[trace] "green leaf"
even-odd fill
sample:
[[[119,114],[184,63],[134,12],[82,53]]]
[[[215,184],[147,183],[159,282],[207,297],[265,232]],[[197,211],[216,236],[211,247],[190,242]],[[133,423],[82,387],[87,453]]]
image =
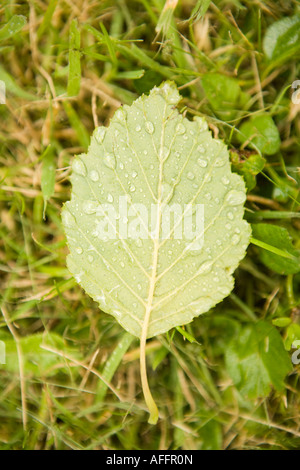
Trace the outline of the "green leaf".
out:
[[[292,320],[290,318],[286,317],[281,317],[279,318],[273,319],[272,322],[273,325],[281,328],[285,328],[286,326],[290,325]]]
[[[145,71],[144,69],[141,69],[137,70],[133,70],[121,72],[118,72],[115,76],[116,79],[122,79],[137,80],[141,79],[144,75]]]
[[[63,104],[64,108],[69,120],[71,125],[75,132],[78,138],[80,145],[85,149],[88,147],[89,143],[89,136],[87,131],[84,125],[80,119],[77,113],[70,103],[64,100]]]
[[[123,358],[124,354],[126,353],[132,342],[134,338],[129,333],[125,333],[118,343],[116,347],[106,362],[103,370],[101,376],[108,382],[110,382],[114,374]],[[104,381],[101,381],[98,388],[97,393],[97,403],[101,402],[105,397],[106,392],[108,388]]]
[[[152,369],[154,370],[158,369],[157,368],[169,353],[169,350],[163,346],[154,352],[152,363]]]
[[[88,153],[76,157],[72,166],[72,199],[65,204],[62,215],[70,252],[67,262],[70,271],[85,290],[99,305],[102,310],[113,315],[126,330],[141,339],[141,355],[147,338],[166,332],[174,327],[191,322],[194,317],[206,312],[230,293],[233,287],[233,273],[245,253],[250,238],[250,226],[243,219],[245,195],[245,186],[240,176],[231,172],[228,151],[223,142],[212,138],[205,120],[200,117],[190,121],[180,115],[175,107],[180,98],[175,84],[167,82],[152,90],[149,97],[143,95],[130,106],[125,106],[116,112],[108,128],[100,127],[95,130]],[[194,213],[193,229],[189,231],[187,214]]]
[[[116,54],[115,46],[113,41],[109,35],[103,23],[100,23],[100,25],[103,35],[103,40],[106,45],[108,49],[109,54],[112,62],[116,67],[118,63],[118,60]]]
[[[240,132],[238,135],[239,141],[244,144],[245,142],[250,147],[258,150],[263,154],[272,155],[278,151],[280,147],[281,142],[279,132],[272,118],[267,114],[263,114],[256,116],[252,117],[248,120],[243,123],[240,128]]]
[[[228,77],[219,73],[207,73],[202,78],[202,86],[210,104],[217,116],[226,121],[234,119],[239,109],[243,108],[248,99],[247,95],[242,92],[237,80],[231,77]]]
[[[56,8],[58,3],[58,0],[50,0],[48,3],[47,9],[44,15],[43,14],[43,19],[37,31],[37,34],[38,38],[41,38],[45,30],[51,27],[51,21]]]
[[[215,420],[211,419],[198,430],[199,434],[201,438],[202,442],[201,450],[222,450],[222,429],[220,424]]]
[[[154,86],[158,86],[162,81],[163,77],[155,71],[151,70],[147,70],[142,77],[134,82],[133,84],[136,90],[139,94],[148,93]]]
[[[239,336],[232,339],[228,346],[225,356],[227,370],[235,385],[242,394],[250,398],[265,397],[269,394],[272,386],[279,391],[284,388],[284,380],[287,374],[292,370],[292,366],[290,358],[284,348],[282,339],[276,328],[266,322],[260,322],[247,326],[240,332]]]
[[[176,329],[181,335],[191,343],[197,342],[197,341],[192,334],[188,333],[186,330],[179,326],[177,326]]]
[[[70,37],[69,41],[70,45],[69,56],[69,66],[68,89],[68,96],[74,96],[78,94],[80,90],[81,74],[80,51],[80,39],[81,41],[80,29],[78,29],[78,22],[76,18],[71,22],[70,29]]]
[[[252,228],[254,237],[265,244],[269,245],[269,250],[260,249],[260,259],[268,268],[280,274],[292,274],[300,271],[300,256],[299,251],[295,249],[292,243],[291,238],[286,228],[271,224],[266,224],[262,223],[260,224],[253,224]],[[276,248],[276,252],[271,253],[270,248]],[[281,253],[277,250],[282,250],[282,255]]]
[[[286,60],[300,49],[300,15],[295,15],[295,16],[284,18],[272,24],[268,29],[265,35],[263,43],[264,52],[269,60],[273,60],[282,61]]]
[[[296,323],[293,323],[289,325],[287,329],[285,341],[285,349],[289,351],[293,346],[293,343],[300,340],[300,325]]]
[[[266,160],[258,154],[250,155],[246,160],[242,161],[239,160],[239,156],[237,153],[231,152],[231,158],[233,169],[243,176],[248,190],[252,190],[256,185],[256,175],[262,171],[264,167]]]
[[[48,200],[51,198],[54,193],[56,172],[54,153],[50,144],[46,149],[42,157],[42,165],[41,182],[41,186],[44,202],[44,209],[43,213],[44,219]]]
[[[196,22],[202,18],[205,14],[208,9],[211,2],[211,0],[197,0],[197,2],[193,9],[191,14],[190,19]]]
[[[26,91],[16,83],[16,79],[14,78],[0,65],[0,78],[4,83],[5,81],[6,89],[7,93],[10,93],[16,96],[25,100],[32,101],[36,100],[37,96]]]
[[[26,17],[22,15],[14,15],[8,22],[7,24],[0,29],[0,41],[2,41],[6,40],[10,38],[22,30],[22,28],[26,25],[27,21]]]
[[[172,327],[190,322],[194,317],[206,311],[229,294],[232,288],[232,273],[245,253],[250,233],[249,225],[242,219],[245,188],[242,179],[237,175],[231,173],[227,148],[221,141],[212,138],[205,121],[198,119],[191,122],[181,116],[174,107],[180,98],[175,87],[167,83],[162,87],[154,89],[149,97],[143,96],[130,107],[125,106],[117,111],[108,129],[102,127],[96,129],[88,153],[79,156],[73,162],[72,182],[73,186],[72,200],[64,206],[63,219],[70,250],[68,265],[70,270],[89,294],[98,302],[101,308],[115,316],[125,329],[139,338],[144,325],[145,309],[151,307],[151,316],[147,330],[148,338],[167,331]],[[184,236],[174,242],[174,223],[162,239],[161,215],[173,202],[182,206],[189,203],[203,204],[205,213],[205,240],[202,248],[199,233],[189,240]],[[141,223],[140,238],[121,238],[120,233],[112,233],[112,240],[102,240],[97,229],[101,221],[102,205],[110,203],[117,213],[122,209],[119,205],[119,196],[125,196],[132,211],[131,221]],[[159,204],[159,223],[155,228],[154,236],[148,233],[148,228],[132,204],[144,204],[149,212],[152,204]],[[212,278],[217,276],[219,280],[217,288]]]
[[[24,371],[26,376],[44,377],[56,375],[58,367],[65,372],[68,372],[68,365],[63,363],[61,358],[52,352],[45,350],[40,346],[46,346],[60,350],[72,355],[74,358],[78,358],[78,354],[75,349],[66,346],[64,341],[59,335],[52,333],[45,334],[36,334],[21,338],[20,341],[20,346],[22,354]],[[6,363],[3,367],[4,370],[14,373],[19,373],[19,362],[16,343],[13,339],[9,338],[9,340],[6,335],[0,337],[4,341],[6,348]]]

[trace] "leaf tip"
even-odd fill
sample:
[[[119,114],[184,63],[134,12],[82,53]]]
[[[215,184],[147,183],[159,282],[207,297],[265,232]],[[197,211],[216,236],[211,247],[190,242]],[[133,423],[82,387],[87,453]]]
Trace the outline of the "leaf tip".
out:
[[[154,94],[161,94],[168,104],[176,106],[180,101],[182,98],[175,83],[175,82],[168,80],[163,82],[162,82],[160,86],[159,87],[155,87],[151,90],[150,95],[150,96]]]

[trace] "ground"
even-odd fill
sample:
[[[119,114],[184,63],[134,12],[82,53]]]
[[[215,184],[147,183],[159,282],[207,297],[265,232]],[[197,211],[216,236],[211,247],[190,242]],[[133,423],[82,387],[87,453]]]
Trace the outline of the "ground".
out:
[[[4,1],[0,7],[0,252],[0,391],[0,449],[163,449],[292,449],[300,447],[299,392],[299,355],[296,348],[300,345],[299,274],[299,167],[300,129],[299,2],[295,0],[237,1],[87,0],[50,0]],[[79,286],[66,267],[67,246],[60,215],[64,202],[70,199],[71,158],[87,150],[94,127],[107,124],[120,104],[128,104],[166,79],[174,80],[183,96],[179,108],[187,117],[204,116],[214,136],[221,138],[228,146],[233,170],[243,176],[247,187],[245,217],[252,226],[252,238],[245,257],[235,272],[235,288],[223,302],[185,327],[179,327],[148,341],[146,348],[149,384],[161,413],[156,426],[149,424],[139,376],[139,344],[112,317],[100,311],[97,305]]]

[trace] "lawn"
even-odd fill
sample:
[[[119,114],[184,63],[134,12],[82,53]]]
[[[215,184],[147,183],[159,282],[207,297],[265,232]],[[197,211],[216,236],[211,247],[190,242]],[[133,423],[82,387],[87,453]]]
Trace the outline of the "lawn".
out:
[[[299,379],[300,347],[300,172],[300,2],[296,0],[197,0],[90,0],[4,1],[0,7],[0,419],[0,450],[207,450],[300,449]],[[87,294],[68,270],[66,261],[69,250],[61,216],[64,203],[70,200],[72,188],[70,180],[73,157],[87,151],[95,127],[109,125],[117,109],[134,101],[165,81],[176,84],[182,97],[177,109],[188,119],[205,118],[213,137],[220,139],[228,146],[232,172],[242,175],[247,190],[244,217],[253,229],[247,252],[234,273],[234,289],[221,302],[186,325],[182,324],[148,340],[145,346],[149,387],[159,410],[158,424],[148,424],[149,415],[141,385],[139,340],[126,331]]]

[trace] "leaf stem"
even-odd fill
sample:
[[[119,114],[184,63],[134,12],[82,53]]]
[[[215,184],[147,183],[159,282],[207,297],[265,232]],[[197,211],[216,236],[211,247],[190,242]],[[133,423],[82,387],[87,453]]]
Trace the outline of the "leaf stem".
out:
[[[147,406],[150,414],[148,421],[149,424],[156,424],[158,419],[158,415],[159,415],[157,406],[153,398],[149,387],[147,375],[146,362],[146,350],[145,352],[146,344],[146,335],[142,335],[140,342],[140,370],[142,387],[145,400]]]

